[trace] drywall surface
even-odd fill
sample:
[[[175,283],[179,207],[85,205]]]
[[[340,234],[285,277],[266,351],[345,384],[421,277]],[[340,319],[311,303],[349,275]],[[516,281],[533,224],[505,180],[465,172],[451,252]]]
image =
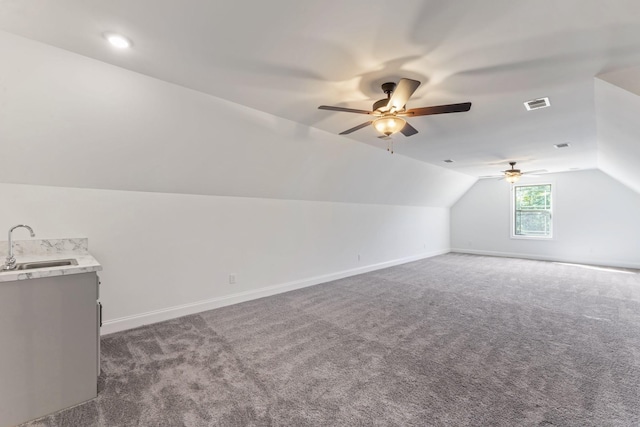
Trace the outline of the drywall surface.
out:
[[[554,185],[553,216],[554,238],[549,240],[514,239],[510,237],[510,198],[512,194],[510,185],[504,181],[486,179],[477,182],[451,209],[451,246],[453,251],[523,257],[592,264],[640,268],[640,195],[598,170],[581,171],[544,175],[534,178],[522,178],[522,184],[550,183]]]
[[[6,160],[0,169],[0,182],[58,186],[191,194],[441,207],[450,206],[475,182],[476,178],[411,159],[271,115],[208,95],[0,31],[0,47],[6,67],[0,67],[0,134],[3,140],[2,155]],[[411,143],[423,143],[417,135]]]
[[[598,78],[595,79],[595,102],[598,144],[598,168],[640,194],[640,143],[640,122],[638,118],[640,114],[640,96],[630,90],[637,90],[638,84],[630,82],[634,76],[637,83],[640,73],[640,69],[636,68],[628,71],[624,75],[625,79],[612,81],[627,86],[620,87]],[[621,72],[615,75],[622,76]]]
[[[449,247],[449,207],[475,182],[475,178],[403,157],[208,95],[0,31],[0,48],[9,67],[0,67],[0,131],[3,141],[3,165],[0,171],[3,208],[0,212],[0,230],[22,222],[33,226],[39,238],[89,237],[90,251],[104,265],[102,295],[106,333],[229,304],[448,251]]]
[[[32,226],[38,238],[89,237],[89,251],[103,264],[101,298],[104,307],[104,333],[112,332],[338,278],[445,252],[449,250],[449,208],[441,208],[285,200],[69,188],[8,184],[0,184],[3,206],[0,212],[0,232],[20,222]],[[20,233],[16,230],[15,239],[28,239]],[[235,284],[228,283],[230,274],[235,275]]]

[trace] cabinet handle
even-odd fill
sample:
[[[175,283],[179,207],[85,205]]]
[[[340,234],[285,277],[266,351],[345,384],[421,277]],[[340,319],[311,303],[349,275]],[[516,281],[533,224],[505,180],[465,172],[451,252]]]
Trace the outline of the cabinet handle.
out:
[[[102,305],[99,301],[98,303],[99,307],[99,324],[101,328],[102,326]]]

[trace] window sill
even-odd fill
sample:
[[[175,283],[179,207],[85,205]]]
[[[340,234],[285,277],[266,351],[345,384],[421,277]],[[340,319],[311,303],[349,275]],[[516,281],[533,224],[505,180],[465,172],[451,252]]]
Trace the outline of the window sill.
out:
[[[531,240],[546,241],[550,241],[555,240],[553,236],[527,236],[515,235],[511,235],[510,237],[511,239],[520,240]]]

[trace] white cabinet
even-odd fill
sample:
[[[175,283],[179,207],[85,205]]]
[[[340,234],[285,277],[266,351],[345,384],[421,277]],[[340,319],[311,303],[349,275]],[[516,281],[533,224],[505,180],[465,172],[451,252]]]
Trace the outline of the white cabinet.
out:
[[[97,273],[91,272],[0,283],[0,427],[10,426],[51,413],[93,398],[97,396],[97,377],[99,373],[99,342],[100,308],[97,302],[99,287]]]

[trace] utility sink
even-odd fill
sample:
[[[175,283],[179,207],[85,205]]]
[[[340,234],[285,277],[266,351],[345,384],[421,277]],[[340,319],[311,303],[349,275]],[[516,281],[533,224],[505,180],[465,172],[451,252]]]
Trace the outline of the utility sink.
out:
[[[36,269],[57,267],[74,265],[78,265],[77,259],[62,259],[60,260],[56,260],[40,261],[32,262],[18,263],[15,270],[29,270]]]

